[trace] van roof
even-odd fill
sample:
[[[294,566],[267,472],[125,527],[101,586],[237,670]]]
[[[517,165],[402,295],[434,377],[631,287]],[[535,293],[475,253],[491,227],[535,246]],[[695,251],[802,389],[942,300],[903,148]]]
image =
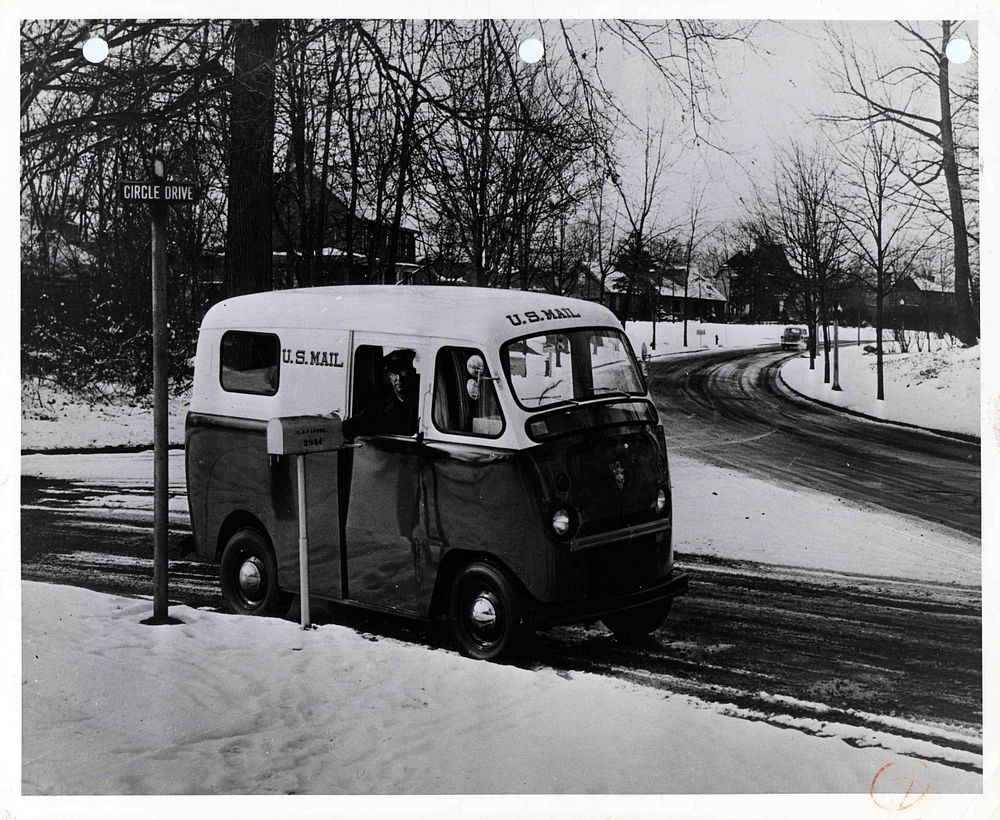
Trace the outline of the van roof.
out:
[[[299,328],[365,330],[372,332],[414,334],[462,339],[510,338],[534,332],[567,327],[567,323],[621,328],[621,323],[609,309],[595,303],[543,293],[471,287],[435,286],[360,285],[356,286],[330,286],[272,291],[233,297],[218,303],[206,313],[201,329],[264,329]]]

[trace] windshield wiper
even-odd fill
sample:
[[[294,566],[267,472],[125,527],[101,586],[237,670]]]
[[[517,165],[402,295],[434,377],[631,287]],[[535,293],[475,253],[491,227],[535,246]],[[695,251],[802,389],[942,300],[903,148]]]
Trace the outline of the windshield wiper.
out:
[[[596,397],[616,397],[629,399],[634,398],[636,394],[631,394],[622,390],[600,387],[594,387],[589,390]]]

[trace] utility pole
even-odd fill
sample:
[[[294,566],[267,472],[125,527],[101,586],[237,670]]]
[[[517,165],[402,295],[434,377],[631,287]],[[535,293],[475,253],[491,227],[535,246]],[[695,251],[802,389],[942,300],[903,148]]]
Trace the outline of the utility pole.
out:
[[[832,391],[842,391],[839,381],[839,318],[841,311],[841,306],[838,304],[834,306],[834,349],[833,378]]]
[[[652,334],[651,349],[656,350],[656,330],[658,314],[659,294],[659,282],[657,285],[652,295]],[[650,274],[654,273],[656,269],[650,269]]]

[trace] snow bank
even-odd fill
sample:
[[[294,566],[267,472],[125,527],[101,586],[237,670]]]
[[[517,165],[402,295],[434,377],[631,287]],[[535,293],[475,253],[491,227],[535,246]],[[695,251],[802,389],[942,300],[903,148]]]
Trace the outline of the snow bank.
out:
[[[839,383],[843,391],[833,392],[830,384],[824,384],[824,364],[822,358],[817,358],[815,370],[810,370],[808,356],[803,355],[786,363],[781,370],[782,377],[791,388],[807,396],[878,419],[897,421],[931,429],[980,436],[980,348],[955,348],[932,351],[887,354],[884,358],[883,376],[885,399],[877,400],[876,356],[864,353],[863,347],[849,346],[840,349]]]
[[[697,516],[675,516],[674,545],[678,552],[889,578],[900,578],[979,587],[981,582],[981,542],[944,526],[844,500],[837,497],[803,488],[786,488],[733,470],[705,465],[672,452],[670,458],[674,510],[697,510]]]
[[[39,450],[150,446],[152,441],[152,408],[149,401],[128,401],[124,399],[90,401],[71,395],[64,390],[22,381],[21,402],[21,449]],[[184,423],[189,397],[185,394],[170,398],[168,406],[168,436],[170,444],[184,444]]]
[[[653,335],[653,326],[651,322],[629,321],[624,324],[625,331],[637,355],[641,354],[642,345],[646,344],[648,351],[654,358],[662,356],[696,352],[711,348],[733,348],[752,347],[778,344],[785,325],[770,324],[746,325],[702,322],[690,319],[687,324],[688,346],[684,346],[684,322],[656,322],[656,347],[652,349]],[[704,331],[700,336],[698,331]]]
[[[521,669],[467,660],[454,653],[368,636],[334,624],[306,632],[286,620],[241,618],[175,606],[171,612],[183,625],[151,627],[139,622],[150,614],[150,603],[66,587],[23,582],[23,789],[25,794],[179,794],[728,793],[855,793],[867,801],[874,776],[888,764],[913,773],[930,792],[923,808],[932,809],[941,794],[980,792],[982,777],[963,770],[901,756],[884,748],[859,748],[831,735],[812,735],[729,716],[703,702],[590,674]]]

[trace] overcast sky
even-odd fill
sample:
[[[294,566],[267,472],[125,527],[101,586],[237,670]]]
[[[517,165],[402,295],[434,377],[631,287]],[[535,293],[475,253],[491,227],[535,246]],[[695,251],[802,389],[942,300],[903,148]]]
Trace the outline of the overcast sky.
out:
[[[669,179],[670,196],[662,198],[661,220],[666,223],[683,216],[694,190],[706,185],[705,208],[713,221],[722,222],[739,218],[744,211],[740,198],[750,199],[754,185],[773,179],[772,160],[775,152],[799,140],[807,145],[822,143],[834,134],[831,125],[820,126],[813,115],[833,111],[845,101],[831,90],[830,38],[822,21],[762,21],[752,33],[752,47],[739,44],[725,44],[718,49],[719,89],[709,100],[717,119],[708,132],[710,141],[721,147],[683,152]],[[662,110],[669,123],[678,121],[680,113],[672,99],[656,93],[654,77],[635,59],[621,66],[611,61],[606,76],[625,107],[637,121],[644,121],[647,105],[656,118]],[[904,33],[894,23],[877,21],[835,22],[858,43],[877,43],[882,60],[902,59],[910,48],[903,43]],[[962,32],[978,46],[976,28],[967,26]],[[954,78],[971,68],[971,64],[951,66]],[[631,164],[635,175],[642,167],[634,151]]]

